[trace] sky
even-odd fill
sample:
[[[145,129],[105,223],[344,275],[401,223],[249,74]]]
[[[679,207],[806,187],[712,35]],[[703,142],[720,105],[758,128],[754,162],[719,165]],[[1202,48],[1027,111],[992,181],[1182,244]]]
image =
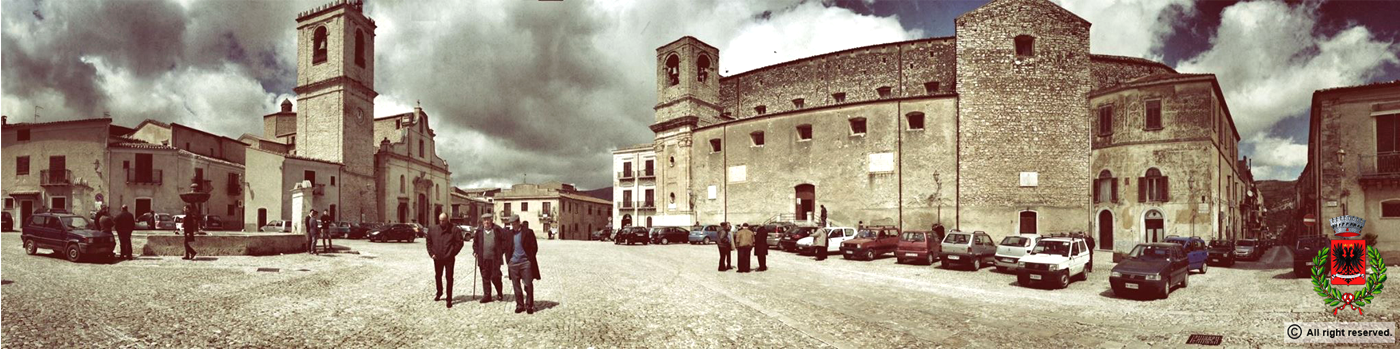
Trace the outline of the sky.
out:
[[[448,161],[458,187],[502,187],[521,182],[559,181],[587,189],[611,185],[611,149],[651,141],[655,92],[655,48],[689,34],[720,49],[719,72],[729,75],[777,63],[853,47],[920,38],[954,35],[954,18],[987,1],[779,0],[764,1],[648,0],[539,2],[515,0],[434,1],[366,1],[366,14],[376,21],[376,117],[406,112],[421,104],[436,129],[439,155]],[[230,137],[262,133],[261,116],[274,112],[285,98],[295,101],[296,49],[295,15],[330,0],[253,1],[147,0],[106,1],[0,0],[0,110],[14,122],[49,121],[110,116],[120,125],[133,126],[146,119],[180,123]],[[1091,52],[1154,59],[1185,73],[1216,73],[1242,139],[1241,154],[1252,158],[1255,179],[1294,179],[1305,165],[1308,109],[1313,90],[1400,79],[1400,1],[1320,1],[1052,0],[1091,22]]]

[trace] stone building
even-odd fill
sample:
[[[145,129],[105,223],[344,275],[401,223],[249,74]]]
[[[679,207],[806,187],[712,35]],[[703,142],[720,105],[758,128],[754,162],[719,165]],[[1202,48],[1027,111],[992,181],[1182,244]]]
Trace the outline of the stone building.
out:
[[[1311,215],[1318,222],[1310,227],[1300,227],[1298,235],[1330,235],[1334,233],[1328,224],[1329,219],[1344,215],[1358,216],[1367,220],[1361,234],[1377,234],[1376,246],[1388,260],[1400,255],[1400,150],[1400,80],[1355,86],[1315,90],[1311,103],[1308,148],[1308,162],[1299,179],[1299,215]]]
[[[613,187],[613,197],[616,202],[613,207],[611,227],[623,227],[635,225],[651,227],[653,224],[663,226],[691,226],[694,222],[692,216],[673,212],[669,215],[658,215],[656,197],[656,170],[654,145],[650,143],[626,147],[613,151],[613,169],[616,181]],[[663,206],[672,207],[676,206],[673,198],[669,197],[660,199]]]
[[[451,210],[451,217],[454,222],[475,227],[479,225],[479,221],[480,215],[487,213],[493,213],[493,203],[491,199],[486,197],[474,196],[459,188],[453,187],[450,200]]]
[[[110,182],[116,179],[124,179],[124,174],[114,174],[108,158],[107,145],[114,138],[113,133],[122,134],[120,130],[112,127],[110,119],[85,119],[53,122],[9,124],[7,117],[3,129],[3,184],[4,210],[10,212],[18,230],[31,214],[47,210],[61,210],[76,214],[89,215],[97,208],[98,196],[103,196],[110,191]]]
[[[416,106],[413,112],[375,119],[375,136],[379,143],[379,148],[374,157],[378,209],[389,222],[416,222],[426,224],[433,222],[449,203],[451,194],[450,175],[446,161],[437,156],[433,130],[429,125],[429,116]]]
[[[493,198],[495,212],[498,216],[498,224],[511,215],[519,215],[522,222],[529,222],[531,227],[541,237],[551,229],[557,228],[558,239],[585,240],[589,239],[589,233],[608,225],[611,202],[582,194],[571,184],[547,183],[545,184],[517,184],[506,190],[502,191]]]
[[[293,220],[307,214],[293,212],[291,189],[304,181],[312,187],[312,197],[303,204],[310,208],[336,214],[344,204],[341,195],[342,164],[257,148],[249,147],[247,154],[247,167],[253,169],[268,169],[263,171],[253,171],[248,173],[247,180],[245,222],[244,230],[249,232],[258,231],[262,225],[272,220]],[[269,171],[276,168],[280,171]]]
[[[1139,206],[1136,198],[1125,196],[1102,234],[1118,249],[1146,240],[1142,218],[1149,210],[1161,214],[1162,235],[1208,235],[1224,231],[1232,211],[1227,195],[1235,181],[1236,133],[1214,77],[1180,74],[1159,62],[1089,53],[1089,22],[1046,0],[996,0],[956,18],[956,35],[860,47],[781,63],[729,76],[718,76],[719,49],[687,36],[656,49],[657,97],[653,144],[614,151],[615,187],[653,190],[651,195],[634,192],[630,202],[660,203],[649,216],[681,224],[815,219],[824,205],[832,221],[928,228],[937,223],[965,230],[983,230],[997,237],[1019,233],[1093,232],[1098,218],[1093,190],[1103,169],[1123,187],[1140,186],[1138,177],[1161,189]],[[1160,111],[1168,120],[1160,130],[1123,131],[1113,138],[1096,136],[1097,104],[1116,104],[1140,114],[1149,94],[1169,100]],[[1188,219],[1186,189],[1167,184],[1193,166],[1211,169],[1196,176],[1215,179],[1205,197],[1207,212]],[[654,157],[655,179],[622,178],[619,163],[627,157]],[[1212,104],[1205,107],[1174,102],[1175,90],[1184,91],[1180,99]],[[1131,161],[1129,153],[1165,158]],[[1188,130],[1198,133],[1188,142],[1177,138]],[[1143,144],[1122,142],[1131,133]]]

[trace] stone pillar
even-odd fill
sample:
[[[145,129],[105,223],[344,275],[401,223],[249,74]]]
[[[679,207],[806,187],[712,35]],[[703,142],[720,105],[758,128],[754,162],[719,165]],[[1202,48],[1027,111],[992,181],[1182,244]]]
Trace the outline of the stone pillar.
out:
[[[311,210],[316,208],[314,188],[309,181],[303,180],[295,185],[291,191],[292,225],[292,233],[305,233],[304,220]]]

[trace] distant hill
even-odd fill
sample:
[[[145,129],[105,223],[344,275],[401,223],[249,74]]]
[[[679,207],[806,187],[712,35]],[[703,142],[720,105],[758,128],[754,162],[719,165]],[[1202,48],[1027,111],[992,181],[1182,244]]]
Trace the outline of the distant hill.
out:
[[[1262,180],[1255,183],[1259,190],[1264,208],[1267,209],[1264,220],[1264,224],[1272,232],[1282,233],[1287,232],[1291,225],[1295,225],[1297,207],[1296,198],[1296,181]]]
[[[610,186],[608,187],[585,191],[582,191],[583,194],[593,197],[603,199],[608,201],[612,201],[613,195],[613,187]]]

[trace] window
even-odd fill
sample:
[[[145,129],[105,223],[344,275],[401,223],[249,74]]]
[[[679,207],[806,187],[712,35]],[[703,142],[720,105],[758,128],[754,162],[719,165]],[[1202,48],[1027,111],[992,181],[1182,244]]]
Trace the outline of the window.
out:
[[[26,141],[30,140],[30,130],[28,129],[21,129],[17,131],[17,141]]]
[[[645,175],[650,176],[654,175],[654,160],[652,159],[647,159],[644,164]]]
[[[1161,108],[1161,100],[1150,100],[1145,103],[1145,125],[1147,130],[1153,130],[1162,129]]]
[[[1400,172],[1400,115],[1393,114],[1380,116],[1374,118],[1376,123],[1376,149],[1375,170],[1380,173],[1393,173]],[[1363,164],[1363,166],[1368,166],[1371,164]]]
[[[701,54],[697,61],[697,81],[702,83],[707,81],[709,72],[711,69],[711,62],[710,58],[706,55]]]
[[[632,173],[632,163],[630,162],[624,162],[623,165],[623,173],[630,176]]]
[[[4,198],[4,209],[10,209],[14,208],[14,199],[12,198]]]
[[[336,186],[336,176],[331,176],[330,179],[330,185],[332,186]]]
[[[842,92],[838,92],[831,95],[833,99],[836,103],[841,103],[845,102],[846,98],[846,93]]]
[[[304,180],[310,182],[313,187],[316,183],[316,178],[315,171],[308,170],[304,170]]]
[[[671,204],[675,204],[675,201],[676,197],[674,192],[673,192],[669,194],[669,203]]]
[[[400,192],[401,194],[405,192],[406,191],[406,187],[405,176],[401,174],[400,179]]]
[[[679,83],[679,57],[673,54],[666,58],[664,72],[667,77],[668,86],[673,86]]]
[[[196,168],[195,171],[194,179],[197,180],[202,180],[205,178],[204,175],[204,169],[202,168]]]
[[[551,207],[551,203],[549,202],[542,202],[541,205],[541,211],[542,213],[546,213],[550,212]],[[563,207],[567,208],[567,202],[563,202],[562,205]]]
[[[761,131],[753,131],[750,135],[753,146],[760,147],[764,146],[764,133]]]
[[[1027,57],[1034,56],[1034,37],[1027,35],[1020,35],[1014,38],[1015,44],[1016,56],[1021,57]]]
[[[1381,202],[1381,217],[1386,218],[1400,218],[1400,200],[1390,200]]]
[[[1094,193],[1094,199],[1095,203],[1103,203],[1107,202],[1118,203],[1117,182],[1109,170],[1103,170],[1095,180]]]
[[[858,117],[849,119],[850,130],[852,135],[864,135],[866,132],[866,119],[864,118]]]
[[[764,105],[759,105],[755,107],[754,108],[754,109],[757,115],[762,115],[766,113],[766,106]]]
[[[890,97],[892,92],[892,88],[887,86],[877,87],[877,94],[878,94],[880,98],[886,98]]]
[[[364,38],[363,31],[359,29],[356,30],[355,43],[356,52],[355,55],[355,63],[360,67],[365,67],[366,60],[365,55]]]
[[[1169,202],[1168,181],[1168,177],[1162,175],[1160,171],[1156,168],[1149,168],[1144,176],[1138,179],[1138,185],[1139,202]]]
[[[315,29],[312,40],[313,42],[313,59],[312,57],[313,64],[317,64],[324,63],[327,59],[327,29],[323,26]]]
[[[711,139],[709,142],[711,146],[712,152],[713,153],[721,152],[722,150],[722,144],[720,139]]]
[[[909,130],[923,130],[925,127],[925,114],[921,112],[911,112],[906,115]]]
[[[30,171],[30,157],[26,156],[16,157],[16,175],[29,175]]]
[[[523,212],[527,212],[529,207],[528,202],[522,202],[520,211]]]
[[[231,216],[229,217],[235,216],[236,210],[236,206],[232,204],[228,204],[230,205],[227,205],[227,214],[225,215]]]
[[[424,140],[419,139],[418,142],[420,157],[426,157],[425,150],[425,145]]]
[[[623,193],[623,200],[624,206],[629,206],[631,205],[632,197],[632,192],[629,190],[624,190]]]
[[[795,109],[799,109],[804,108],[805,104],[805,100],[802,98],[799,98],[791,100]]]
[[[676,163],[675,161],[675,157],[674,156],[670,156],[669,159],[669,165],[670,167],[674,167]]]
[[[1113,110],[1112,106],[1103,106],[1098,109],[1098,136],[1107,136],[1113,134],[1113,129],[1112,120]]]
[[[812,138],[812,126],[809,124],[803,124],[796,127],[799,141],[810,141]]]
[[[930,95],[938,93],[940,83],[936,81],[932,81],[924,83],[924,86],[926,90],[926,93]]]

